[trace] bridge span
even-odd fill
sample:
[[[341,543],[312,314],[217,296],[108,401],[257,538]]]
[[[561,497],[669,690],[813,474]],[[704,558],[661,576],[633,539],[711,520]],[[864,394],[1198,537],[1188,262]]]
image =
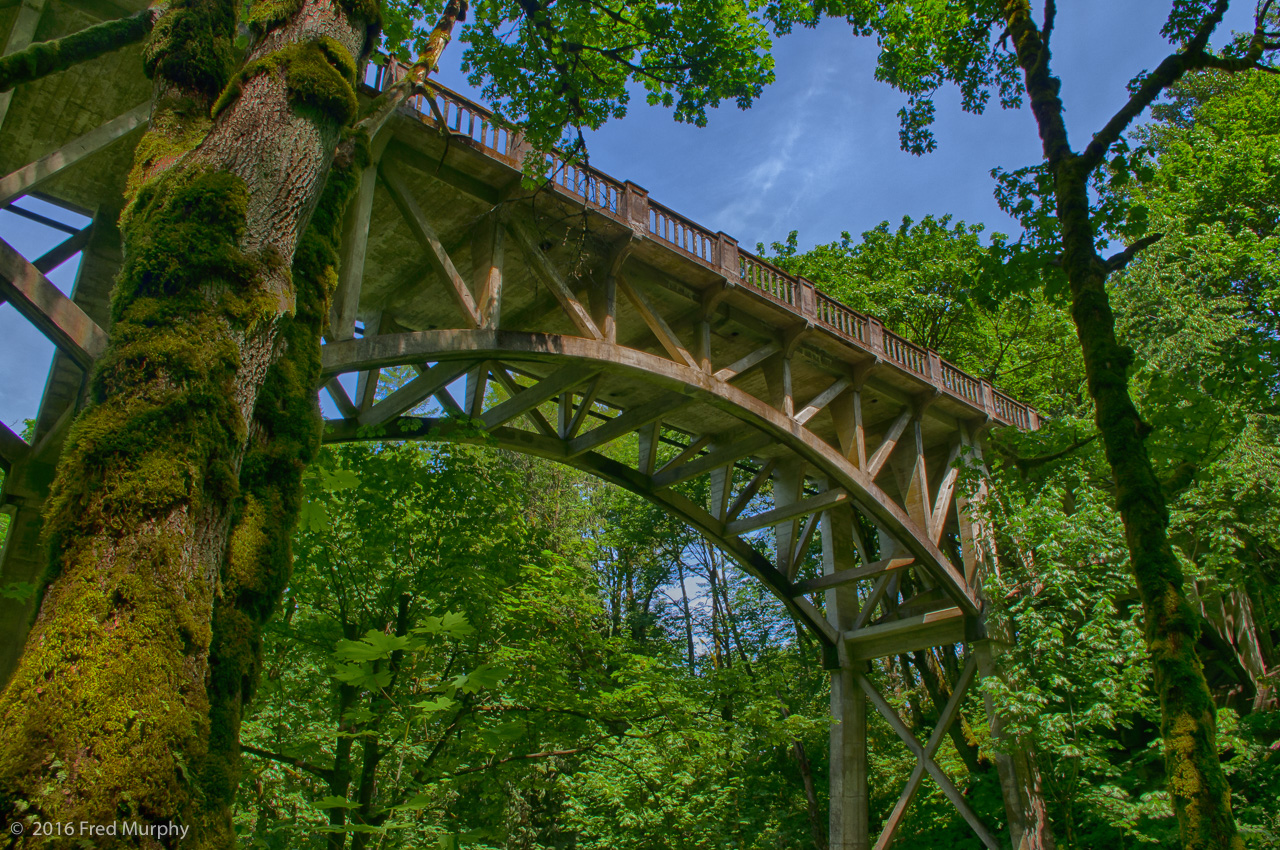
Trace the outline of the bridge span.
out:
[[[326,423],[326,441],[461,438],[567,463],[647,498],[690,524],[768,588],[817,641],[832,677],[830,847],[870,848],[866,738],[868,703],[883,716],[918,760],[916,769],[874,846],[887,847],[925,773],[936,781],[987,848],[1001,846],[933,758],[978,669],[992,670],[981,582],[990,542],[970,508],[983,491],[965,471],[981,467],[983,432],[991,426],[1039,427],[1037,412],[740,247],[731,236],[706,229],[654,201],[638,185],[554,156],[544,159],[539,182],[521,178],[527,147],[480,106],[444,89],[401,110],[374,142],[374,159],[348,212],[342,266],[323,353],[324,387],[340,416]],[[121,261],[116,221],[133,147],[147,121],[149,89],[135,48],[79,68],[74,97],[64,74],[48,77],[0,101],[0,204],[34,193],[91,215],[91,224],[33,263],[0,241],[0,294],[58,346],[30,441],[0,425],[0,455],[7,472],[0,500],[12,519],[0,581],[33,581],[40,573],[39,516],[65,432],[83,399],[84,378],[106,342],[109,288]],[[964,661],[936,730],[921,744],[867,675],[870,660],[941,646],[963,647]],[[24,26],[48,39],[91,23],[103,3],[50,1],[52,11],[14,20],[8,44],[21,46]],[[1015,758],[998,757],[1014,845],[1023,816]],[[60,294],[44,274],[79,250],[84,253],[72,297]],[[17,625],[4,633],[0,677],[7,677],[21,645]],[[367,97],[402,71],[394,62],[369,71]],[[2,621],[25,624],[28,612],[4,599]],[[821,572],[801,572],[813,547],[821,548]]]

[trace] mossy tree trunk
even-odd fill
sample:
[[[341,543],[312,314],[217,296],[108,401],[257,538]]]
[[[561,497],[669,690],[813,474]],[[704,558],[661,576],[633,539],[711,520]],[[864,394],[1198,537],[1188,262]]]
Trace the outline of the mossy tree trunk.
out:
[[[1191,69],[1224,66],[1204,50],[1227,5],[1220,0],[1182,51],[1166,59],[1144,82],[1130,100],[1080,154],[1070,148],[1058,92],[1061,83],[1049,73],[1051,17],[1042,29],[1033,22],[1027,0],[1006,0],[1005,15],[1043,145],[1045,161],[1053,175],[1057,217],[1061,228],[1062,262],[1071,293],[1073,319],[1082,349],[1089,393],[1095,404],[1096,422],[1116,484],[1117,508],[1123,521],[1133,575],[1143,607],[1145,636],[1154,671],[1154,687],[1160,701],[1168,787],[1185,848],[1243,848],[1231,810],[1230,790],[1218,760],[1216,744],[1216,711],[1196,651],[1200,618],[1184,592],[1184,578],[1167,536],[1169,517],[1164,495],[1144,442],[1151,428],[1142,420],[1129,392],[1128,371],[1134,353],[1117,340],[1106,280],[1156,236],[1142,241],[1108,260],[1096,251],[1097,234],[1088,191],[1090,178],[1129,123],[1166,88]]]
[[[228,847],[240,708],[256,674],[258,632],[287,578],[287,540],[296,506],[298,477],[317,440],[313,391],[338,219],[360,164],[355,143],[321,199],[341,135],[356,114],[355,71],[376,33],[377,5],[309,0],[258,3],[249,14],[255,37],[239,73],[227,81],[237,4],[224,0],[189,0],[160,17],[145,55],[156,85],[151,131],[140,146],[123,227],[125,261],[113,300],[111,345],[92,376],[92,401],[71,430],[45,519],[52,567],[24,654],[0,701],[0,810],[29,819],[100,822],[173,820],[195,828],[186,844]]]

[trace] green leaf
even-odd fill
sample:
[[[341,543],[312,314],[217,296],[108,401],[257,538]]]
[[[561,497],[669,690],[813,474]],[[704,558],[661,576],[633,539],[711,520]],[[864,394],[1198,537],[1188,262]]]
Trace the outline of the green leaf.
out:
[[[441,697],[435,700],[430,700],[414,703],[412,707],[428,712],[433,712],[449,710],[456,706],[457,702],[447,697]]]
[[[459,689],[466,693],[475,693],[482,689],[493,688],[505,678],[511,675],[512,670],[501,666],[485,664],[462,677],[460,677],[461,681],[455,680]]]
[[[371,629],[364,637],[356,641],[338,640],[334,654],[337,659],[351,661],[369,661],[389,659],[393,652],[405,649],[409,644],[409,637],[393,636]]]

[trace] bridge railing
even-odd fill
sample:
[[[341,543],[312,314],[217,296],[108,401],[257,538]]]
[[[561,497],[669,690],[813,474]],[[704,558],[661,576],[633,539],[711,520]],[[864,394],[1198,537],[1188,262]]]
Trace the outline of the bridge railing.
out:
[[[846,337],[866,345],[870,343],[868,317],[848,307],[822,292],[817,292],[815,308],[817,321],[826,327],[833,330]]]
[[[622,182],[556,152],[547,156],[543,177],[559,190],[648,235],[660,243],[795,312],[847,342],[895,364],[939,389],[1000,421],[1024,429],[1039,428],[1039,415],[1034,409],[994,389],[988,382],[969,375],[937,354],[884,328],[878,319],[856,311],[817,289],[811,282],[792,275],[741,248],[730,236],[713,232],[649,198],[643,188]],[[490,111],[454,92],[437,86],[433,100],[446,128],[520,169],[527,149],[516,132],[498,123]],[[402,77],[407,67],[393,58],[372,69],[365,81],[377,92]],[[421,95],[410,102],[426,123],[436,125],[438,118]]]
[[[714,265],[714,250],[717,240],[713,234],[667,208],[649,199],[648,233],[683,252],[709,265]]]
[[[748,252],[738,249],[738,268],[741,282],[755,288],[792,307],[798,307],[797,294],[801,282],[775,266]]]

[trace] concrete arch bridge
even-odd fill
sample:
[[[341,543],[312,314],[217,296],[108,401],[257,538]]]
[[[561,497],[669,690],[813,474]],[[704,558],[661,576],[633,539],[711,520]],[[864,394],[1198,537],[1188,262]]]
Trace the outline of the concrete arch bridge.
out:
[[[327,423],[326,440],[474,438],[575,466],[649,499],[690,524],[770,589],[819,643],[832,678],[830,847],[870,848],[866,735],[868,705],[881,713],[918,760],[916,769],[874,844],[887,847],[924,775],[938,783],[987,848],[1002,846],[933,758],[979,666],[989,668],[980,579],[988,547],[958,482],[962,465],[981,463],[981,433],[991,425],[1036,428],[1036,412],[741,248],[725,233],[711,232],[650,199],[642,188],[581,165],[549,159],[544,184],[532,191],[521,186],[522,142],[463,97],[442,89],[433,100],[402,109],[375,142],[375,158],[348,213],[342,268],[323,357],[325,391],[341,414]],[[13,521],[3,554],[3,581],[32,581],[39,573],[39,516],[66,429],[82,400],[85,375],[105,345],[110,287],[122,260],[115,226],[132,149],[147,119],[150,93],[135,47],[0,97],[0,206],[39,218],[17,199],[34,194],[88,214],[93,222],[32,263],[0,241],[0,294],[58,346],[30,442],[0,426],[0,455],[7,472],[0,499]],[[964,645],[964,661],[936,729],[921,744],[865,673],[870,660],[938,646]],[[10,15],[9,51],[127,11],[106,0],[34,0]],[[997,759],[1015,847],[1026,818],[1015,757]],[[72,296],[63,296],[44,275],[77,252],[84,252]],[[12,669],[23,635],[16,624],[4,631],[0,677]],[[388,367],[410,367],[416,376],[389,392],[380,376]],[[822,574],[800,575],[804,554],[821,539]],[[395,64],[370,70],[368,96],[400,72]],[[25,624],[26,612],[8,599],[0,622]]]

